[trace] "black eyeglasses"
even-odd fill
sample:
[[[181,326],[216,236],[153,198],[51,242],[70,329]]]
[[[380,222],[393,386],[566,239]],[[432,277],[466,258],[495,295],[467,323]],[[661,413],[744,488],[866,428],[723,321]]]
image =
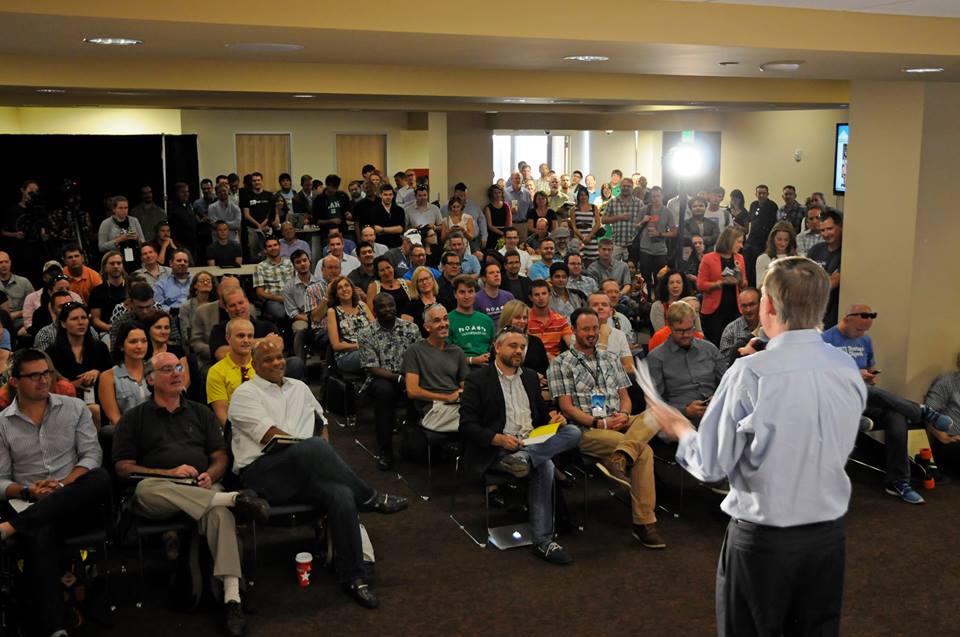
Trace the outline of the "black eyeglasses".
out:
[[[181,373],[185,370],[182,364],[177,364],[175,365],[167,365],[158,368],[154,371],[165,374],[170,374],[174,372]]]
[[[858,317],[862,319],[875,319],[879,316],[877,312],[856,312],[852,313],[848,313],[845,317]]]
[[[63,274],[57,274],[53,279],[53,281],[59,281],[63,280],[69,282],[71,279],[67,275]]]
[[[41,380],[50,378],[52,373],[50,369],[42,371],[26,374],[20,374],[17,378],[21,380],[39,381]]]

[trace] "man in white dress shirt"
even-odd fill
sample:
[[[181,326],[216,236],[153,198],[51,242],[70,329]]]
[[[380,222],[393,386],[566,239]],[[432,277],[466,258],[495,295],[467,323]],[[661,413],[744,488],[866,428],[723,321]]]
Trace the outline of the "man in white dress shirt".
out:
[[[363,562],[361,536],[357,521],[358,510],[392,513],[405,509],[408,504],[405,498],[378,492],[357,476],[330,445],[323,409],[305,383],[284,376],[286,364],[282,348],[276,341],[264,340],[253,351],[253,365],[256,375],[235,390],[230,400],[229,415],[233,428],[234,471],[240,475],[244,484],[269,501],[276,503],[296,502],[313,504],[326,513],[334,548],[334,564],[337,575],[345,591],[365,608],[377,608],[378,601],[370,588]],[[262,451],[275,436],[289,436],[302,440],[285,449],[266,454]]]
[[[815,327],[820,323],[831,289],[826,271],[804,257],[790,257],[773,262],[764,281],[759,320],[770,340],[765,350],[736,361],[724,376],[697,430],[677,410],[648,399],[648,407],[666,434],[679,440],[676,460],[701,481],[729,480],[730,490],[720,507],[730,516],[717,573],[717,620],[719,636],[788,634],[839,635],[845,555],[844,519],[852,490],[844,467],[853,446],[868,392],[853,359],[823,342]]]

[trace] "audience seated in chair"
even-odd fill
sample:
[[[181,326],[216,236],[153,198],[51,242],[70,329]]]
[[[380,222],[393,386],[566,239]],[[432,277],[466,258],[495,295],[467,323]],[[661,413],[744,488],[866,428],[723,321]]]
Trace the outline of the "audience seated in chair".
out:
[[[210,336],[213,329],[218,323],[227,321],[230,317],[226,310],[223,299],[226,291],[232,288],[240,289],[240,280],[232,276],[223,276],[217,286],[217,290],[207,302],[197,304],[191,319],[190,338],[190,347],[202,365],[207,366],[219,360],[213,358],[210,348]]]
[[[630,379],[634,376],[635,369],[633,354],[624,331],[609,325],[608,320],[612,315],[613,311],[608,296],[601,292],[597,292],[590,295],[588,302],[589,307],[597,313],[600,325],[596,349],[611,352],[619,359],[624,370]]]
[[[0,447],[0,487],[4,501],[32,502],[31,507],[15,511],[0,523],[0,540],[5,541],[15,536],[24,542],[25,550],[25,571],[37,622],[36,632],[45,636],[66,637],[62,575],[58,557],[60,541],[73,534],[102,527],[104,519],[102,505],[109,501],[110,477],[101,467],[102,453],[91,416],[81,400],[51,393],[52,368],[43,354],[33,348],[17,352],[12,365],[9,383],[16,393],[13,403],[0,413],[0,434],[4,442]],[[38,427],[45,433],[38,438]]]
[[[753,335],[759,326],[759,307],[761,294],[758,288],[748,287],[740,291],[738,298],[739,307],[741,315],[725,327],[721,335],[719,348],[722,356],[730,363],[736,358],[736,350],[744,345]]]
[[[631,384],[618,358],[610,352],[598,350],[599,318],[594,310],[585,307],[573,313],[575,342],[572,348],[553,360],[548,371],[550,392],[565,417],[582,429],[580,451],[599,459],[598,468],[610,479],[630,489],[634,537],[646,548],[658,549],[666,547],[656,528],[653,454],[647,443],[656,433],[656,427],[647,423],[642,415],[630,416],[631,401],[627,391]]]
[[[334,549],[334,562],[337,576],[346,592],[366,608],[376,608],[379,602],[371,590],[362,555],[358,511],[395,513],[409,506],[405,498],[378,492],[356,475],[331,446],[322,407],[304,382],[284,377],[285,363],[281,344],[273,340],[264,340],[254,349],[253,362],[257,374],[234,393],[229,412],[233,430],[234,468],[246,486],[276,505],[293,502],[314,504],[326,513]],[[262,450],[276,436],[290,436],[302,440],[289,447],[267,455]]]
[[[574,425],[563,424],[551,438],[537,444],[525,445],[524,441],[535,427],[547,424],[551,419],[541,395],[537,372],[523,366],[528,337],[519,329],[509,327],[499,332],[494,345],[495,353],[494,361],[485,368],[475,371],[467,377],[461,400],[459,431],[465,441],[464,470],[468,479],[477,481],[489,470],[502,471],[520,478],[529,476],[528,499],[534,554],[552,564],[565,565],[573,561],[563,548],[554,541],[553,507],[554,465],[552,459],[559,454],[577,447],[581,437],[581,431]]]
[[[113,458],[118,478],[147,475],[136,484],[131,505],[133,512],[150,519],[166,519],[183,513],[197,522],[213,557],[213,576],[222,579],[227,633],[233,636],[242,635],[246,622],[240,602],[241,561],[234,519],[267,521],[270,506],[252,491],[226,492],[220,482],[228,468],[228,458],[221,429],[213,415],[208,409],[183,397],[183,370],[174,354],[164,352],[149,360],[144,370],[147,381],[153,389],[153,398],[126,412],[118,425],[113,444]],[[195,484],[184,484],[169,478],[192,480]]]
[[[103,425],[117,425],[122,415],[137,405],[149,400],[149,389],[144,374],[144,361],[149,349],[149,344],[146,327],[138,323],[131,323],[124,326],[118,334],[118,346],[111,352],[115,365],[101,374],[98,383],[98,401],[102,410]]]
[[[378,468],[382,470],[393,469],[394,459],[392,439],[396,407],[405,394],[403,363],[407,349],[421,340],[419,330],[415,324],[397,317],[396,305],[391,295],[382,292],[372,300],[376,321],[361,329],[357,335],[360,365],[367,372],[367,377],[360,389],[361,393],[366,391],[373,403],[377,441],[379,449]]]
[[[822,336],[824,341],[844,351],[853,358],[867,387],[867,407],[864,414],[877,429],[885,431],[886,471],[884,486],[885,492],[911,504],[921,504],[926,500],[910,485],[910,470],[908,454],[908,430],[911,424],[931,426],[942,431],[947,431],[952,423],[951,419],[925,405],[920,405],[875,386],[878,374],[871,337],[867,334],[877,316],[868,305],[855,304],[841,318],[837,325],[823,332]]]
[[[527,327],[529,334],[539,337],[543,343],[548,355],[552,359],[560,354],[563,345],[570,347],[573,341],[573,333],[570,324],[566,318],[550,308],[550,289],[547,281],[541,279],[531,282],[531,307],[528,317],[528,323]]]
[[[467,357],[468,366],[475,367],[486,365],[489,359],[489,352],[493,341],[495,330],[494,322],[487,314],[475,310],[476,294],[476,279],[463,273],[455,279],[454,284],[457,307],[448,314],[449,330],[448,343],[459,347]]]
[[[306,289],[318,280],[311,274],[309,253],[298,249],[293,252],[290,258],[294,268],[294,275],[286,284],[283,290],[283,303],[287,318],[291,323],[293,335],[293,353],[306,363],[307,357],[307,345],[310,332],[310,317],[306,307]]]
[[[253,284],[257,299],[262,303],[262,311],[264,318],[276,323],[285,320],[286,314],[284,307],[283,290],[286,285],[294,276],[294,268],[291,261],[280,255],[280,241],[274,237],[269,237],[264,242],[265,259],[257,264],[253,279]]]
[[[227,354],[209,369],[206,381],[207,400],[222,428],[226,425],[229,405],[233,392],[243,383],[251,379],[255,374],[251,360],[251,352],[255,342],[253,324],[248,320],[241,317],[229,320],[226,327],[227,343]],[[266,338],[280,340],[279,336],[273,334]]]
[[[662,399],[668,404],[679,410],[695,425],[699,422],[727,367],[727,363],[716,347],[708,341],[694,338],[696,311],[689,305],[681,300],[672,304],[666,315],[671,334],[668,340],[649,354],[646,359],[651,377]]]
[[[931,386],[925,398],[925,403],[927,407],[935,411],[940,412],[952,420],[953,424],[946,432],[927,424],[927,433],[938,468],[942,471],[960,477],[960,445],[955,443],[960,443],[960,372],[955,371],[938,377]]]
[[[327,292],[327,331],[338,369],[342,372],[350,374],[359,374],[362,369],[359,350],[358,333],[373,322],[373,316],[367,305],[360,300],[359,292],[347,276],[340,276],[332,281]]]
[[[225,331],[227,320],[238,318],[248,319],[253,326],[255,342],[270,335],[280,335],[275,323],[253,317],[251,306],[242,289],[238,287],[231,287],[221,292],[221,299],[227,318],[214,326],[210,332],[209,345],[213,361],[220,361],[229,349],[225,337]],[[305,374],[305,366],[303,361],[296,356],[288,357],[288,365],[287,372],[291,377],[304,378]]]
[[[441,304],[435,304],[424,310],[424,326],[428,333],[427,338],[411,345],[407,350],[402,364],[407,395],[413,401],[422,419],[422,426],[428,430],[447,433],[457,431],[459,424],[459,404],[464,382],[469,369],[466,355],[460,347],[448,343],[450,324],[446,309]]]
[[[701,340],[705,338],[701,328],[699,315],[700,303],[696,296],[690,296],[680,299],[680,301],[690,306],[694,311],[694,328],[693,337]],[[658,347],[669,340],[671,333],[671,329],[668,321],[666,325],[652,334],[647,344],[647,352],[651,352]]]

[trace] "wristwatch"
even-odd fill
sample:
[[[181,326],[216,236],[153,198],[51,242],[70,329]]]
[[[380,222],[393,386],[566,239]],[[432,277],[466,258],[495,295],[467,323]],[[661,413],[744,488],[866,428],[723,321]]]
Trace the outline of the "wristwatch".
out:
[[[20,498],[25,501],[30,501],[29,485],[22,485],[21,487]]]

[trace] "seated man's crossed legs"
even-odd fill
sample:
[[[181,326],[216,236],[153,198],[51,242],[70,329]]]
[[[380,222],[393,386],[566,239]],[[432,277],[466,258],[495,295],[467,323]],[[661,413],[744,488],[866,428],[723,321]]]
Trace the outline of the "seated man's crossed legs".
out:
[[[646,421],[642,413],[630,417],[627,428],[619,431],[593,428],[584,430],[579,448],[583,453],[601,459],[596,465],[608,478],[630,489],[634,537],[646,548],[658,549],[667,546],[656,530],[656,495],[654,477],[654,455],[647,442],[659,431],[656,426]]]
[[[313,504],[326,514],[334,549],[334,565],[337,576],[346,591],[365,607],[374,608],[379,604],[366,581],[367,574],[363,562],[358,511],[373,511],[383,513],[393,513],[405,509],[409,503],[405,498],[379,493],[362,480],[344,461],[327,441],[320,437],[312,437],[280,452],[260,457],[244,469],[241,476],[244,484],[274,504],[295,502]]]
[[[528,493],[529,520],[535,554],[550,563],[563,565],[574,562],[554,540],[554,506],[553,495],[555,468],[552,459],[563,452],[576,448],[581,438],[580,429],[573,425],[565,424],[560,426],[555,434],[544,442],[523,447],[519,450],[511,452],[504,449],[499,451],[499,460],[493,467],[519,477],[529,476]]]

